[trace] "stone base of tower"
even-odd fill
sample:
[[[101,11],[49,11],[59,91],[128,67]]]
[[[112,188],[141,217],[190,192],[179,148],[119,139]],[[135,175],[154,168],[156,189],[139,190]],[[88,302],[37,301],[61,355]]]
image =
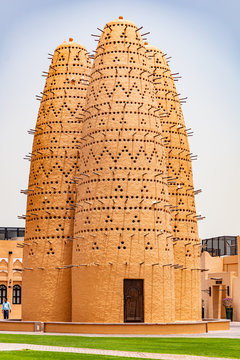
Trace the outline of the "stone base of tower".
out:
[[[171,285],[171,281],[173,277],[172,268],[155,266],[144,264],[127,264],[125,265],[120,263],[116,265],[114,263],[106,265],[96,265],[84,266],[73,269],[72,278],[73,287],[72,288],[72,322],[85,323],[146,323],[163,323],[167,322],[172,323],[175,321],[174,314],[174,289]]]
[[[184,322],[170,323],[160,323],[154,324],[144,323],[138,324],[134,323],[128,324],[124,323],[120,324],[80,323],[64,322],[46,322],[16,321],[8,321],[0,322],[0,331],[35,332],[55,333],[84,334],[108,334],[112,335],[116,334],[129,335],[156,335],[191,334],[207,333],[209,331],[224,331],[230,329],[230,320],[205,320],[207,321],[191,322],[182,323]]]
[[[25,321],[35,322],[54,321],[65,321],[67,322],[72,320],[71,313],[71,285],[69,273],[70,269],[67,269],[61,272],[55,269],[49,269],[46,275],[43,270],[37,269],[33,271],[24,272],[22,286],[23,293],[22,302],[22,320]]]
[[[117,334],[148,335],[156,335],[179,334],[195,334],[206,333],[209,331],[222,331],[230,329],[230,320],[212,320],[210,321],[188,322],[166,323],[123,323],[119,324],[117,323],[113,324],[89,323],[72,323],[50,322],[44,323],[44,332],[51,333],[68,333],[91,334]]]

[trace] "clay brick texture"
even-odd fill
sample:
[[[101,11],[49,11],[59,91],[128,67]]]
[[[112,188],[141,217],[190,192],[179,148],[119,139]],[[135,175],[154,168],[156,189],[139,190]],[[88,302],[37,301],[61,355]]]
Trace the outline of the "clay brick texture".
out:
[[[71,321],[71,269],[67,268],[63,272],[58,269],[71,263],[72,255],[74,212],[74,206],[76,194],[76,184],[74,180],[80,156],[79,149],[84,105],[91,64],[86,49],[77,43],[70,41],[62,44],[55,50],[43,93],[35,130],[31,161],[31,165],[28,188],[27,209],[25,243],[23,257],[25,267],[30,269],[23,272],[23,320],[50,320]]]
[[[174,81],[178,79],[178,74],[172,74],[165,55],[158,48],[151,46],[146,46],[149,59],[151,66],[156,96],[160,112],[160,119],[166,157],[168,177],[168,186],[171,215],[171,220],[174,248],[174,261],[183,267],[175,271],[175,303],[176,307],[175,314],[176,320],[201,320],[200,307],[201,296],[200,277],[200,264],[201,244],[198,234],[197,221],[195,205],[195,195],[193,183],[191,161],[195,159],[189,151],[188,136],[192,133],[190,129],[186,129],[181,106],[181,102],[185,103],[185,98],[179,98]]]
[[[158,49],[144,44],[137,26],[131,22],[120,18],[106,24],[101,33],[92,66],[85,48],[72,41],[60,45],[55,51],[44,89],[35,130],[29,179],[24,252],[23,294],[23,320],[29,320],[119,323],[126,321],[126,311],[131,322],[133,301],[127,311],[124,280],[142,281],[141,305],[143,309],[141,317],[135,319],[149,323],[170,322],[177,320],[200,320],[200,269],[199,259],[200,245],[198,237],[191,164],[188,137],[174,80],[163,53]]]
[[[94,322],[123,322],[123,278],[144,279],[144,296],[145,308],[144,321],[149,322],[160,322],[174,319],[174,298],[173,293],[174,269],[163,264],[173,264],[173,245],[171,232],[165,155],[161,137],[161,127],[151,73],[145,48],[136,25],[128,21],[120,20],[107,23],[99,42],[92,69],[85,110],[87,114],[82,128],[82,149],[77,192],[77,204],[75,224],[75,239],[73,251],[73,263],[88,265],[73,268],[73,321],[80,320]]]

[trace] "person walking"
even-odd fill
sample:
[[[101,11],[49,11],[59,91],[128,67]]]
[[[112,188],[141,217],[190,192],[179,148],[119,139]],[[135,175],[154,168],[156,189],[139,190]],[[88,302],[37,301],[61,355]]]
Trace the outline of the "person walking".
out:
[[[4,318],[6,321],[9,317],[9,310],[11,313],[11,308],[10,304],[7,300],[7,298],[5,298],[3,303],[2,306],[2,312],[4,316]]]

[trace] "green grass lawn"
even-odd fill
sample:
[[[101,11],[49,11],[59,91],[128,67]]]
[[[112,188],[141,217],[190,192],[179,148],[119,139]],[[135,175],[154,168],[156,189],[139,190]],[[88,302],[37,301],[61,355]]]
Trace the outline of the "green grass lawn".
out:
[[[47,359],[62,360],[136,360],[136,358],[124,357],[107,356],[99,355],[100,356],[95,355],[81,354],[68,353],[50,352],[35,351],[27,350],[24,350],[20,351],[14,351],[0,352],[0,359],[3,360],[38,360],[43,359],[43,360]]]
[[[45,345],[75,347],[116,350],[147,352],[173,354],[197,355],[201,356],[226,357],[240,359],[240,340],[236,339],[195,338],[152,338],[108,337],[94,337],[72,336],[37,335],[11,334],[0,334],[0,342],[36,344]]]

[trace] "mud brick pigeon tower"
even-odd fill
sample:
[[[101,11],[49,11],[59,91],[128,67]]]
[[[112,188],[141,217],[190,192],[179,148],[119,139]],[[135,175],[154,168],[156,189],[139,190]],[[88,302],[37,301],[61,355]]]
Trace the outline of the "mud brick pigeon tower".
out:
[[[164,149],[157,101],[156,101],[151,69],[148,64],[148,57],[136,24],[121,18],[106,24],[99,41],[94,59],[88,91],[81,140],[81,159],[77,180],[77,202],[74,232],[72,280],[72,320],[83,322],[170,322],[174,321],[175,306],[174,301],[174,268],[172,232],[170,224],[170,208],[168,200],[168,188]]]
[[[48,73],[43,93],[34,134],[34,139],[31,157],[31,164],[28,189],[26,221],[26,229],[23,260],[24,264],[23,279],[23,320],[66,321],[71,321],[71,275],[73,232],[76,191],[76,173],[79,162],[79,139],[81,135],[81,126],[84,105],[91,64],[86,49],[69,38],[69,42],[65,42],[56,48]]]
[[[165,56],[162,51],[155,47],[146,45],[147,53],[150,61],[158,104],[167,162],[169,199],[171,204],[172,230],[174,245],[174,263],[180,265],[179,269],[175,269],[175,317],[177,321],[188,320],[192,321],[201,319],[200,306],[201,299],[200,276],[201,272],[200,265],[200,258],[201,244],[198,235],[197,219],[195,205],[195,193],[193,183],[192,169],[191,162],[194,158],[190,152],[189,148],[188,137],[190,129],[186,129],[181,106],[185,99],[180,99],[175,86],[174,79],[174,74],[172,74]]]

